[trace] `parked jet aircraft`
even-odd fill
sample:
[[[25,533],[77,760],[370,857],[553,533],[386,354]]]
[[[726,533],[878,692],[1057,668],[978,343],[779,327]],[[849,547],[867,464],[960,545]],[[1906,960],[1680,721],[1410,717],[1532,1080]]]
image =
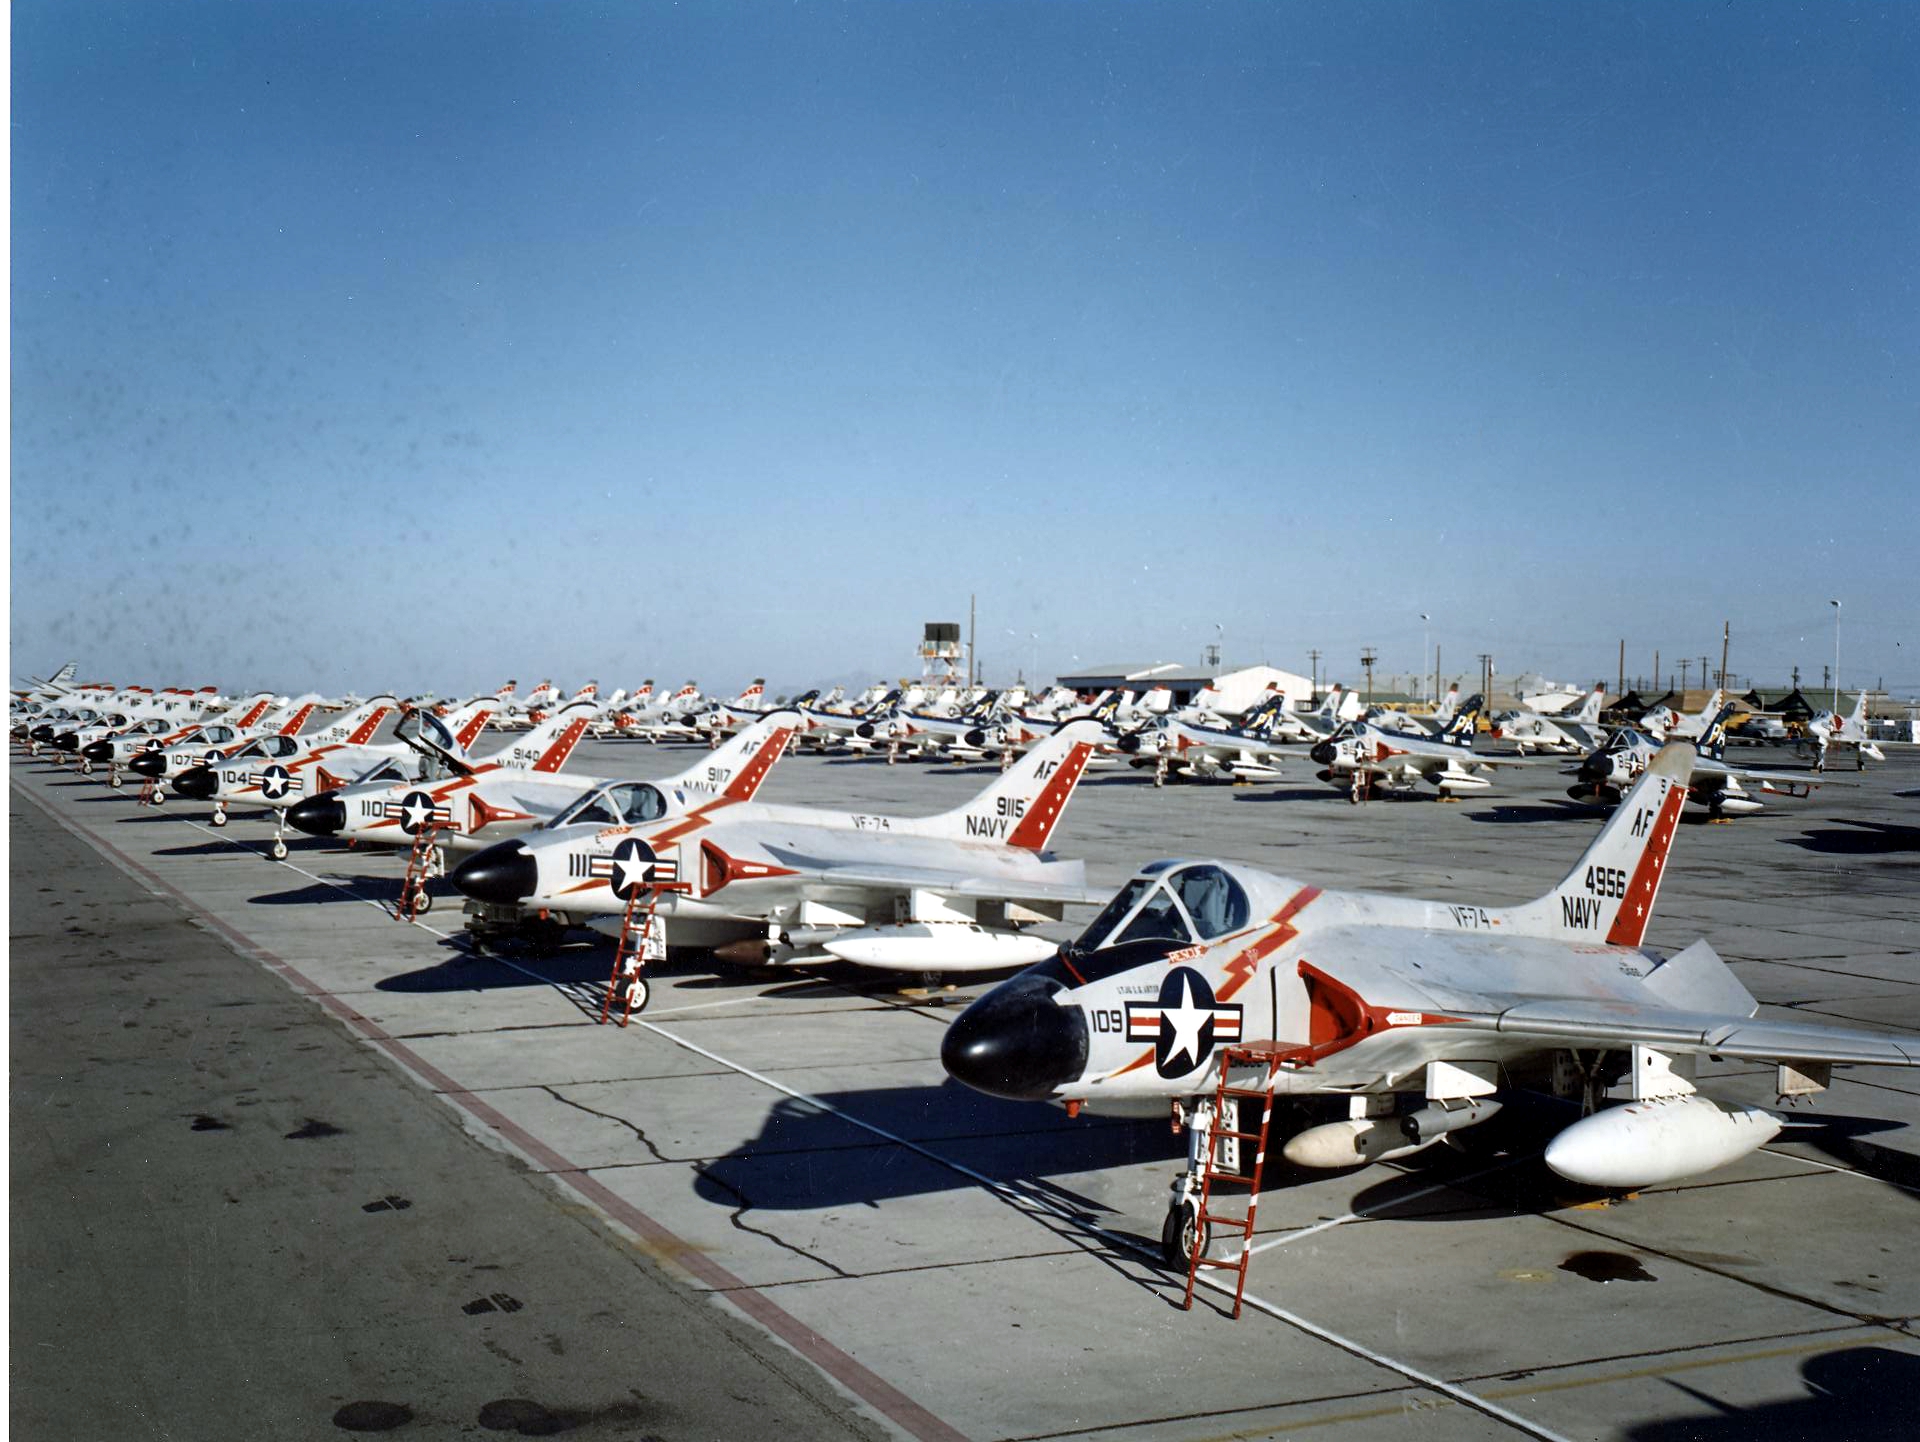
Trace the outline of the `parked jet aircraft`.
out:
[[[621,917],[638,891],[663,886],[654,917],[676,943],[720,947],[721,959],[782,964],[841,960],[888,969],[927,972],[969,971],[1020,965],[1050,953],[1054,945],[1021,931],[1024,922],[1057,919],[1066,904],[1097,904],[1104,894],[1088,890],[1082,863],[1057,861],[1044,850],[1101,732],[1099,724],[1082,720],[1064,726],[965,805],[934,816],[910,818],[841,814],[809,808],[718,800],[661,823],[559,824],[492,847],[460,864],[451,880],[477,904],[479,920],[494,925],[529,909],[571,922]]]
[[[1323,766],[1318,779],[1350,789],[1357,802],[1363,784],[1394,793],[1409,793],[1423,782],[1434,787],[1443,798],[1454,798],[1459,792],[1488,789],[1491,781],[1477,773],[1481,770],[1522,763],[1514,758],[1489,756],[1474,752],[1472,748],[1482,696],[1471,696],[1438,737],[1424,738],[1383,731],[1366,721],[1353,722],[1310,750],[1310,758]]]
[[[1717,821],[1761,811],[1764,805],[1743,790],[1743,781],[1768,794],[1805,797],[1818,782],[1801,772],[1786,772],[1730,766],[1724,759],[1726,725],[1736,708],[1724,705],[1697,742],[1686,742],[1697,751],[1688,785],[1688,804]],[[1620,728],[1602,748],[1590,754],[1578,768],[1578,783],[1567,791],[1573,799],[1601,805],[1614,805],[1648,766],[1659,748],[1633,728]]]
[[[256,719],[250,728],[226,721],[190,728],[184,735],[160,747],[143,749],[127,760],[125,768],[148,780],[164,783],[196,766],[216,766],[256,736],[297,737],[324,699],[317,693],[307,693]],[[150,799],[157,804],[165,802],[164,785]]]
[[[1493,739],[1511,741],[1522,756],[1534,751],[1573,755],[1584,754],[1601,745],[1606,736],[1599,726],[1599,715],[1605,696],[1605,685],[1595,685],[1578,709],[1550,715],[1524,709],[1502,713],[1494,718],[1489,734]]]
[[[1162,785],[1170,772],[1204,778],[1229,777],[1237,781],[1277,779],[1281,774],[1277,763],[1284,754],[1275,734],[1285,706],[1285,694],[1277,691],[1248,712],[1240,724],[1204,724],[1179,718],[1170,714],[1117,738],[1116,750],[1135,758],[1135,765],[1154,765],[1154,785]]]
[[[1161,1240],[1169,1262],[1183,1265],[1207,1240],[1196,1183],[1220,1129],[1245,1133],[1249,1125],[1215,1115],[1213,1093],[1224,1046],[1256,1041],[1254,1082],[1282,1098],[1331,1103],[1332,1118],[1288,1127],[1284,1156],[1299,1167],[1342,1167],[1407,1155],[1494,1114],[1504,1090],[1547,1090],[1582,1102],[1584,1115],[1546,1149],[1548,1167],[1577,1183],[1605,1188],[1643,1187],[1708,1170],[1756,1150],[1782,1127],[1772,1112],[1702,1096],[1690,1080],[1699,1055],[1776,1063],[1782,1096],[1824,1089],[1833,1063],[1920,1066],[1920,1038],[1756,1018],[1757,1002],[1704,940],[1668,958],[1641,947],[1685,798],[1694,748],[1667,745],[1565,878],[1537,901],[1506,908],[1324,890],[1229,862],[1162,860],[1142,869],[1071,946],[982,996],[948,1028],[941,1055],[951,1076],[990,1095],[1149,1116],[1177,1102],[1189,1119],[1189,1167],[1176,1184]],[[1625,1079],[1631,1101],[1599,1110],[1606,1089]]]
[[[81,754],[87,763],[106,763],[109,767],[109,784],[116,789],[122,784],[121,769],[147,752],[165,752],[168,748],[204,738],[208,746],[229,744],[263,726],[276,699],[271,692],[260,692],[236,702],[224,712],[203,721],[191,721],[184,724],[168,718],[153,717],[119,733],[95,741],[82,748]],[[305,721],[307,712],[302,710],[294,730]]]
[[[794,732],[792,712],[775,712],[677,776],[654,784],[562,772],[580,736],[584,719],[569,706],[528,739],[548,742],[542,752],[525,743],[502,755],[471,762],[435,722],[411,721],[404,726],[411,744],[436,760],[441,774],[434,780],[375,781],[320,793],[299,803],[289,814],[289,824],[307,833],[361,843],[409,848],[428,827],[441,852],[473,852],[542,825],[591,818],[601,825],[655,822],[722,797],[732,802],[751,799]],[[421,892],[415,910],[430,909],[431,898]]]
[[[1657,705],[1642,714],[1637,724],[1642,733],[1661,741],[1679,739],[1696,739],[1703,735],[1723,706],[1723,690],[1715,689],[1699,712],[1690,717],[1670,707]]]
[[[170,783],[173,792],[184,799],[215,801],[211,823],[217,827],[227,824],[230,806],[236,803],[269,807],[275,813],[276,831],[269,852],[276,861],[287,856],[284,835],[287,811],[310,786],[321,789],[364,776],[370,769],[399,764],[412,753],[397,744],[374,745],[370,740],[386,717],[400,704],[391,694],[371,698],[319,732],[295,737],[277,734],[253,737],[214,765],[200,764],[180,772]],[[469,704],[472,713],[492,711],[492,697]],[[460,715],[457,725],[467,725],[471,713]]]
[[[1844,718],[1832,709],[1818,713],[1807,722],[1806,737],[1814,749],[1814,770],[1825,770],[1828,750],[1838,748],[1852,748],[1856,759],[1856,769],[1864,770],[1867,756],[1884,763],[1886,754],[1867,736],[1865,711],[1866,694],[1863,690],[1858,696],[1852,712]]]

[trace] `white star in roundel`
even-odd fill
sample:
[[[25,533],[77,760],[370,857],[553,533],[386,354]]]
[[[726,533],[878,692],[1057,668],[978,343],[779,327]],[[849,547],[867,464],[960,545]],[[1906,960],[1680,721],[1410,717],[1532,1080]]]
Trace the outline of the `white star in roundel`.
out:
[[[1175,1057],[1185,1053],[1196,1067],[1201,1059],[1199,1044],[1201,1028],[1214,1016],[1212,1008],[1194,1005],[1191,978],[1183,978],[1180,1006],[1164,1008],[1160,1017],[1172,1033],[1166,1054],[1166,1064],[1170,1069]]]
[[[410,793],[402,805],[403,828],[410,833],[420,831],[432,817],[433,807],[429,798],[421,792]]]
[[[613,887],[617,894],[624,896],[647,884],[653,865],[653,858],[641,852],[638,847],[628,844],[613,856],[614,872]]]
[[[285,796],[289,788],[289,775],[283,768],[277,766],[268,768],[262,775],[262,791],[265,798],[276,799]]]

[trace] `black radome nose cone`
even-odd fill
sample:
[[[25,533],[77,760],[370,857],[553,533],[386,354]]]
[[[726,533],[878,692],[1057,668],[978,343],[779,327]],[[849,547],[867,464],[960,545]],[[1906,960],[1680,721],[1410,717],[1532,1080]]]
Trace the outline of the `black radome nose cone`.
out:
[[[1117,744],[1117,749],[1124,754],[1137,754],[1142,748],[1143,742],[1139,732],[1125,734],[1119,738]]]
[[[128,769],[141,776],[157,779],[164,777],[166,772],[166,757],[160,750],[155,749],[138,753],[126,763]]]
[[[85,759],[96,762],[108,761],[112,758],[113,740],[104,738],[90,743],[81,750],[81,754]]]
[[[189,800],[209,800],[213,798],[217,789],[217,776],[213,769],[204,765],[194,765],[181,773],[171,782],[171,788],[176,795]]]
[[[535,892],[538,884],[538,864],[531,852],[516,839],[490,846],[464,861],[452,871],[450,879],[459,891],[474,900],[501,905],[516,905]]]
[[[1322,765],[1330,765],[1335,759],[1335,749],[1331,742],[1321,742],[1313,747],[1309,753],[1309,758],[1313,761]]]
[[[1609,758],[1603,754],[1594,754],[1589,756],[1582,762],[1577,774],[1581,780],[1595,784],[1607,781],[1611,772],[1611,763]]]
[[[941,1057],[948,1074],[976,1091],[1011,1100],[1042,1100],[1085,1073],[1088,1053],[1088,1030],[1083,1008],[1055,1003],[1056,983],[1045,977],[1022,975],[1003,983],[977,1000],[951,1024],[942,1041]]]
[[[54,730],[50,723],[44,723],[32,728],[28,734],[31,740],[45,742],[51,739]]]
[[[288,809],[286,817],[287,824],[306,834],[323,837],[337,835],[346,826],[346,806],[335,791],[326,791],[298,802]]]
[[[78,734],[73,732],[65,732],[53,738],[53,743],[57,748],[70,752],[77,752],[79,745]]]

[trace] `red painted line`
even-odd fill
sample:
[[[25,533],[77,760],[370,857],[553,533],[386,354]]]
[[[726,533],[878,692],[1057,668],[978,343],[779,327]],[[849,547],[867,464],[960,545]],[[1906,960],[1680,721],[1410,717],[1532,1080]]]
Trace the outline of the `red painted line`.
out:
[[[16,780],[13,788],[64,829],[99,852],[119,869],[165,894],[211,926],[241,953],[259,962],[332,1013],[445,1098],[486,1125],[533,1162],[657,1250],[659,1260],[689,1274],[914,1437],[931,1442],[968,1442],[967,1438],[811,1328],[472,1093],[358,1011],[103,838],[63,816]]]

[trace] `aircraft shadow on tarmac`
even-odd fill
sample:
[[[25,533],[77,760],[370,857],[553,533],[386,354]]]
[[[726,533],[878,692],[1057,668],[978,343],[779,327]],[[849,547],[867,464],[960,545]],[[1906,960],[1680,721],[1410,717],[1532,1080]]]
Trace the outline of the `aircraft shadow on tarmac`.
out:
[[[287,906],[349,902],[392,902],[397,896],[401,879],[393,876],[361,875],[356,876],[340,875],[329,881],[318,881],[299,887],[248,898],[250,905]],[[437,903],[442,893],[435,888],[434,895]]]
[[[1843,855],[1872,855],[1920,851],[1920,827],[1864,820],[1838,818],[1838,824],[1853,830],[1829,829],[1810,830],[1797,837],[1782,837],[1782,841],[1811,851]]]
[[[1638,1424],[1619,1434],[1629,1442],[1746,1442],[1753,1438],[1844,1439],[1848,1442],[1894,1442],[1914,1436],[1912,1399],[1920,1385],[1920,1357],[1881,1346],[1858,1346],[1825,1353],[1806,1359],[1800,1369],[1807,1396],[1746,1406],[1720,1400],[1705,1389],[1670,1378],[1660,1380],[1696,1404],[1687,1415]]]
[[[1522,824],[1553,821],[1588,821],[1604,814],[1596,808],[1571,801],[1551,802],[1541,804],[1508,804],[1496,805],[1486,810],[1469,813],[1468,819],[1475,822],[1506,824]]]
[[[376,981],[376,990],[397,993],[428,994],[593,983],[605,987],[609,971],[609,951],[595,947],[564,948],[541,957],[536,966],[518,967],[500,958],[476,953],[461,946],[441,962]]]
[[[1184,1144],[1164,1122],[1086,1118],[1070,1122],[1059,1112],[1025,1103],[997,1101],[953,1083],[821,1093],[818,1101],[1011,1187],[1052,1197],[1078,1213],[1105,1212],[1104,1205],[1050,1182],[1051,1177],[1144,1163],[1170,1163],[1184,1157]],[[784,1097],[768,1111],[757,1137],[703,1166],[694,1184],[697,1195],[716,1204],[781,1212],[877,1205],[892,1199],[979,1188],[979,1180],[957,1169],[892,1146],[887,1139],[807,1101]]]
[[[1242,788],[1234,791],[1233,800],[1238,803],[1302,802],[1337,803],[1347,804],[1349,799],[1346,793],[1329,786],[1308,787],[1262,788],[1257,790]]]

